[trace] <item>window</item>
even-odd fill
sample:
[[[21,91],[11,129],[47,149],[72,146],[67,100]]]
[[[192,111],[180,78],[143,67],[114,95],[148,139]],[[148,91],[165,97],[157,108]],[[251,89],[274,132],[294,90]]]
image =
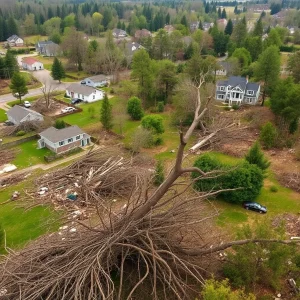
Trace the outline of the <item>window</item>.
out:
[[[246,94],[250,95],[254,95],[254,91],[250,90],[246,92],[248,93]]]
[[[68,140],[68,144],[69,143],[73,142],[73,138],[69,138]]]
[[[95,95],[93,95],[93,99],[95,99]]]
[[[218,96],[217,94],[217,99],[222,100],[224,99],[224,95],[220,94]]]
[[[225,91],[225,87],[223,86],[219,86],[218,89],[220,91]]]
[[[60,141],[59,144],[59,146],[63,146],[64,145],[64,141]]]
[[[80,139],[80,135],[78,135],[77,137],[76,135],[76,140],[79,140]]]

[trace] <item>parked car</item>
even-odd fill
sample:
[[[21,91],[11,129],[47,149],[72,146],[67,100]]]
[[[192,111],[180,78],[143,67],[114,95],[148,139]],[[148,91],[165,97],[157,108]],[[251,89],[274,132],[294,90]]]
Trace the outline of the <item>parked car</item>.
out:
[[[24,101],[24,107],[28,108],[31,107],[31,103],[28,101]]]
[[[82,102],[82,100],[77,98],[73,98],[71,101],[72,104],[78,104]]]
[[[256,211],[260,213],[267,213],[267,208],[256,202],[250,202],[248,201],[243,203],[243,207],[248,210],[251,210]]]
[[[75,111],[75,108],[73,107],[67,107],[63,109],[62,108],[61,112],[64,113]]]
[[[12,122],[7,120],[7,121],[4,122],[4,125],[7,126],[13,126],[14,124]]]

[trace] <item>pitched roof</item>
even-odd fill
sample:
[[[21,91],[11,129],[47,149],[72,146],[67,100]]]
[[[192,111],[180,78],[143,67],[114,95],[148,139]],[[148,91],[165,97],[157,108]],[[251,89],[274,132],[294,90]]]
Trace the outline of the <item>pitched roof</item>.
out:
[[[35,63],[40,62],[35,59],[31,57],[26,57],[22,59],[22,62],[28,64],[26,65],[31,65]]]
[[[19,37],[17,35],[14,35],[10,36],[7,40],[7,41],[12,42],[16,41]]]
[[[138,38],[152,36],[151,32],[149,30],[145,29],[140,29],[142,30],[137,30],[135,33],[135,37]]]
[[[95,88],[86,85],[82,85],[78,83],[73,83],[66,89],[70,92],[73,92],[81,94],[87,96],[88,96],[95,92]]]
[[[41,114],[33,110],[17,105],[15,105],[7,111],[7,115],[10,115],[15,121],[19,122],[26,117],[26,116],[30,114],[34,114],[34,115],[43,117]]]
[[[127,32],[121,29],[115,28],[114,30],[113,28],[113,33],[117,35],[121,35],[119,34],[125,35],[123,34],[128,35],[125,33]]]
[[[127,54],[129,55],[133,55],[133,53],[137,50],[142,48],[143,47],[139,44],[135,42],[128,42],[126,45],[127,50]]]
[[[39,45],[41,47],[47,45],[55,44],[53,41],[49,40],[47,41],[38,41],[37,45]]]
[[[247,81],[248,80],[244,77],[236,76],[231,76],[230,78],[229,76],[228,85],[232,86],[230,87],[232,88],[238,86],[239,86],[244,90],[246,89]]]
[[[248,82],[247,85],[247,90],[249,90],[258,91],[259,87],[259,84],[258,83],[254,83]]]
[[[42,137],[54,143],[70,138],[71,138],[80,134],[86,134],[76,125],[74,125],[72,126],[60,129],[57,129],[53,127],[49,127],[49,128],[45,130],[38,134]]]

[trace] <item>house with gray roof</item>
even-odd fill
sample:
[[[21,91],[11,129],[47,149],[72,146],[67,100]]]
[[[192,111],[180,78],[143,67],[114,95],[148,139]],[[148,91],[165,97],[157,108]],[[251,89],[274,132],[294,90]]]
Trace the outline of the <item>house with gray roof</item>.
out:
[[[217,67],[215,73],[216,71],[216,76],[227,76],[233,73],[232,72],[233,67],[231,63],[227,61],[220,61],[219,63],[218,61]]]
[[[49,40],[50,41],[39,41],[35,46],[36,50],[40,55],[47,56],[55,56],[59,55],[61,51],[59,45]]]
[[[74,99],[79,99],[85,102],[89,103],[104,99],[105,93],[104,91],[87,85],[76,83],[72,83],[66,90],[66,95],[71,98]]]
[[[83,131],[76,125],[74,125],[69,127],[58,129],[51,127],[39,133],[40,137],[37,143],[39,149],[45,147],[58,154],[66,152],[76,148],[81,147],[88,145],[91,141],[90,139],[91,137]]]
[[[102,74],[98,75],[96,75],[85,79],[81,81],[81,84],[84,85],[96,88],[97,87],[103,87],[108,85],[109,84],[109,80],[108,76],[106,76]]]
[[[43,115],[33,110],[17,105],[15,105],[7,111],[7,115],[8,121],[12,122],[15,125],[19,125],[20,123],[27,122],[32,121],[30,122],[37,121],[42,122],[44,119]]]
[[[22,47],[24,44],[24,40],[18,36],[17,35],[14,35],[10,36],[7,40],[7,44],[8,42],[9,46],[14,47]]]
[[[118,38],[123,38],[127,36],[127,35],[126,31],[125,31],[121,29],[115,28],[115,30],[114,28],[112,32],[113,36],[113,37]]]
[[[223,80],[217,81],[216,88],[216,95],[215,99],[222,102],[227,103],[231,106],[236,105],[246,104],[255,105],[258,101],[260,93],[260,85],[256,83],[250,83],[247,78],[238,76],[232,76],[227,80]]]

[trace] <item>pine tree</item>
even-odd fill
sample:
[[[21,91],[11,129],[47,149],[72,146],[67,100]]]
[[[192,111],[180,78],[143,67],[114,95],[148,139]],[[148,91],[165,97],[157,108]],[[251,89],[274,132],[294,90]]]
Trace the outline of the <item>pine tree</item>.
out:
[[[5,69],[6,75],[5,73],[5,78],[11,78],[15,72],[19,70],[17,60],[15,56],[8,50],[4,59],[5,63]]]
[[[256,36],[262,37],[263,33],[263,26],[261,18],[260,17],[258,21],[255,25],[254,32],[253,30],[253,35]]]
[[[200,19],[198,28],[201,30],[203,30],[203,25],[201,20]]]
[[[25,79],[20,72],[15,72],[11,80],[10,89],[11,89],[14,96],[20,99],[20,103],[22,103],[22,97],[28,93],[28,91],[27,84]]]
[[[112,104],[110,103],[109,102],[107,95],[105,95],[104,99],[102,102],[102,104],[100,112],[100,121],[102,124],[104,129],[108,131],[113,127],[112,118]]]
[[[117,24],[117,28],[120,29],[122,29],[122,25],[120,21],[120,19]]]
[[[222,10],[222,14],[221,15],[222,19],[226,19],[227,17],[226,11],[225,8]]]
[[[218,13],[218,18],[221,19],[222,15],[221,8],[219,6]]]
[[[233,31],[233,24],[231,19],[230,18],[226,26],[224,32],[226,33],[224,34],[231,35]]]
[[[258,141],[254,143],[254,144],[249,150],[245,157],[245,160],[249,162],[250,164],[254,164],[258,166],[262,171],[264,171],[270,166],[270,162],[265,158],[264,154],[261,149],[259,142]]]
[[[154,183],[157,187],[158,186],[164,181],[164,168],[162,162],[159,160],[157,163],[155,171],[154,179]]]
[[[61,62],[55,57],[52,67],[52,69],[51,76],[52,76],[54,80],[58,80],[60,84],[62,78],[66,77],[65,76],[65,71],[63,66]]]

